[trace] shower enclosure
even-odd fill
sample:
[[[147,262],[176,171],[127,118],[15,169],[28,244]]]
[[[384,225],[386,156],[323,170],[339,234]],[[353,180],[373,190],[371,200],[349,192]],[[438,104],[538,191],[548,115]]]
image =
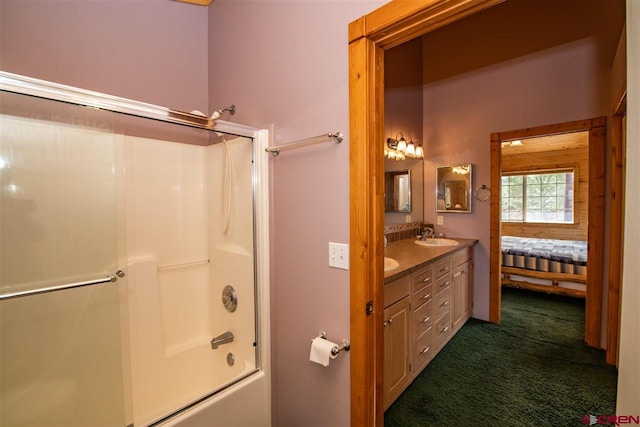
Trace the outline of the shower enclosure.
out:
[[[266,144],[266,132],[204,117],[0,72],[0,426],[134,426],[188,423],[193,410],[211,426],[222,425],[225,415],[217,410],[214,417],[206,414],[206,406],[258,380],[269,382],[265,369],[267,289],[266,258],[266,170],[263,159],[256,158]],[[252,418],[268,426],[268,407]],[[270,387],[261,384],[259,394]],[[262,406],[269,405],[266,394]]]

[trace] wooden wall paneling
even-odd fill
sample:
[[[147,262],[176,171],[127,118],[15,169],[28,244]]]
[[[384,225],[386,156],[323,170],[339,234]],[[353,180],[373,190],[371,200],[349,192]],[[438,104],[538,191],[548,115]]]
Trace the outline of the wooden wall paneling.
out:
[[[574,224],[545,224],[510,222],[502,223],[503,234],[524,237],[541,237],[545,238],[586,241],[588,236],[588,188],[589,166],[589,149],[586,147],[561,151],[556,150],[539,153],[508,155],[502,155],[502,172],[524,172],[537,170],[574,169],[575,177]]]

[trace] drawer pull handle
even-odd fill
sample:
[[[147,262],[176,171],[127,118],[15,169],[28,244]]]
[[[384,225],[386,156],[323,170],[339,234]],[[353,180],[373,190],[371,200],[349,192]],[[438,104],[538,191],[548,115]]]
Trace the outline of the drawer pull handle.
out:
[[[421,322],[422,323],[426,323],[430,320],[430,316],[428,316],[424,318],[423,319]]]
[[[427,277],[421,281],[426,283],[430,281],[431,281],[431,277]]]
[[[459,272],[455,274],[454,274],[453,278],[455,278],[459,276],[464,272],[465,272],[467,271],[463,271]]]
[[[384,327],[389,326],[391,326],[393,320],[394,319],[390,318],[386,321],[384,321]]]
[[[420,298],[423,300],[425,300],[431,297],[431,294],[425,294]]]
[[[447,281],[443,283],[442,286],[442,287],[446,287],[450,285],[448,284],[451,282]]]
[[[425,347],[421,352],[421,354],[426,354],[430,349],[430,347]]]
[[[449,303],[449,301],[444,301],[441,305],[440,303],[440,307],[444,307],[448,305]]]
[[[443,328],[440,332],[441,334],[447,332],[449,328],[447,325],[445,328]]]
[[[439,270],[442,272],[443,271],[448,271],[449,269],[449,267],[443,267]]]

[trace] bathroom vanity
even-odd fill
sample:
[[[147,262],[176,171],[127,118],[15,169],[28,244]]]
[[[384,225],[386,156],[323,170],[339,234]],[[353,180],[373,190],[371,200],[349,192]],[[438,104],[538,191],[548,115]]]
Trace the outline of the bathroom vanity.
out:
[[[415,239],[405,239],[388,244],[384,256],[397,261],[397,266],[385,272],[384,305],[384,406],[386,410],[413,380],[427,365],[471,316],[473,308],[473,252],[477,239],[452,239],[458,242],[457,246],[417,245]]]

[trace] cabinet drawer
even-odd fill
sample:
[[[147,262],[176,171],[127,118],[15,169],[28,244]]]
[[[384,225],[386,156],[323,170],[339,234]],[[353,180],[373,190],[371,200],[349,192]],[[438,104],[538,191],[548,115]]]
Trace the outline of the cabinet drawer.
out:
[[[445,310],[436,321],[435,326],[434,334],[437,347],[439,348],[447,342],[451,335],[450,310]]]
[[[446,257],[436,262],[435,267],[435,278],[437,279],[450,272],[451,268],[451,259],[450,257]]]
[[[435,312],[436,310],[436,316],[439,317],[441,313],[446,310],[450,310],[452,301],[451,300],[451,292],[450,288],[448,288],[437,294]]]
[[[409,295],[410,285],[410,276],[405,276],[401,278],[389,283],[384,285],[384,307],[387,307]]]
[[[433,327],[431,326],[414,342],[413,351],[413,376],[417,375],[432,358],[435,350],[433,343]]]
[[[451,258],[451,263],[452,269],[472,259],[473,257],[473,245],[459,250],[454,253],[450,256]]]
[[[433,298],[433,286],[430,284],[420,289],[413,293],[412,298],[412,308],[416,309],[418,308],[427,302],[431,301]]]
[[[431,285],[433,282],[433,269],[430,265],[429,267],[416,273],[412,274],[412,287],[413,293],[420,289],[426,285]]]
[[[442,292],[447,289],[450,289],[451,285],[451,276],[452,275],[448,274],[438,279],[436,283],[436,295],[438,295]]]
[[[416,338],[423,334],[426,330],[432,326],[433,322],[432,315],[433,317],[433,300],[430,300],[412,313],[413,319],[413,337]]]

